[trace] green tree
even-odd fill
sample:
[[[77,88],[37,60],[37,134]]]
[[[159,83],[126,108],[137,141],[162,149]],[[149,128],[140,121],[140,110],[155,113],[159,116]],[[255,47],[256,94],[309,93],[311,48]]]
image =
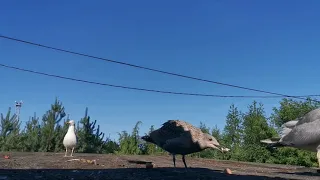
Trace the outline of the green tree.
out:
[[[57,151],[57,146],[63,147],[62,146],[62,144],[63,138],[59,139],[56,138],[57,134],[57,132],[62,133],[64,133],[60,130],[62,129],[60,124],[59,126],[59,122],[66,116],[65,112],[64,107],[61,102],[57,99],[56,98],[55,103],[51,105],[51,109],[46,112],[47,113],[43,115],[42,120],[40,138],[41,145],[40,147],[40,151],[46,152],[50,152]]]
[[[210,127],[207,127],[205,123],[201,122],[200,123],[199,127],[200,129],[203,133],[207,133],[210,134]]]
[[[216,138],[220,145],[225,146],[224,144],[225,144],[223,140],[221,131],[220,130],[216,124],[211,130],[211,135]],[[208,149],[211,154],[211,157],[214,158],[219,159],[223,159],[225,158],[224,154],[223,154],[219,151],[211,149]]]
[[[24,132],[23,140],[24,146],[23,150],[26,151],[30,152],[35,152],[39,151],[40,147],[40,138],[39,134],[41,133],[41,128],[39,122],[39,117],[36,116],[36,113],[34,113],[34,116],[29,118],[29,121],[26,122],[26,126]]]
[[[61,150],[65,150],[65,148],[63,144],[63,140],[65,135],[66,135],[69,125],[65,122],[69,120],[69,116],[68,115],[67,119],[64,119],[62,124],[58,123],[57,122],[54,132],[54,136],[53,134],[55,144],[54,145],[54,152],[57,152]]]
[[[109,138],[107,138],[104,144],[102,149],[102,153],[106,153],[106,154],[110,153],[114,153],[120,150],[118,149],[120,148],[118,144],[114,141]]]
[[[226,118],[226,124],[224,128],[223,135],[223,141],[225,144],[230,150],[228,153],[224,154],[224,158],[227,159],[240,160],[241,158],[241,140],[242,130],[241,126],[243,121],[242,118],[242,114],[234,104],[232,104],[229,109]]]
[[[243,129],[243,143],[242,160],[244,160],[252,162],[265,162],[269,159],[270,153],[260,142],[261,139],[265,139],[272,136],[273,135],[273,131],[271,127],[269,127],[267,120],[265,116],[263,105],[261,103],[257,104],[256,100],[248,107],[248,112],[244,114],[243,119],[242,127]]]
[[[208,134],[210,134],[217,139],[218,142],[222,142],[223,141],[221,132],[217,125],[216,125],[211,129],[211,133]]]
[[[101,132],[100,133],[100,128],[99,124],[96,128],[97,119],[91,123],[90,116],[88,116],[88,108],[86,108],[84,117],[80,120],[81,127],[78,128],[80,128],[78,132],[78,143],[79,141],[78,150],[79,152],[90,153],[102,153],[105,143],[103,140],[105,134]]]
[[[229,146],[232,149],[234,149],[234,147],[239,147],[241,142],[241,137],[242,131],[241,127],[242,121],[242,115],[240,111],[233,104],[231,105],[226,118],[226,124],[224,128],[224,133],[223,137],[225,144]]]
[[[260,140],[263,139],[267,138],[273,135],[273,131],[272,130],[269,126],[265,114],[263,106],[260,102],[258,105],[256,101],[254,101],[248,108],[248,112],[244,114],[243,119],[242,128],[243,126],[243,141],[244,145],[253,145],[260,144]]]
[[[132,155],[142,154],[142,150],[139,147],[140,142],[141,142],[139,139],[139,125],[143,122],[139,121],[138,121],[133,129],[132,133],[131,134],[127,133],[129,132],[123,131],[120,133],[119,134],[119,144],[120,148],[118,152],[117,150],[117,153],[122,154],[134,154]]]
[[[313,101],[309,98],[305,101],[298,101],[290,99],[285,98],[280,102],[280,106],[279,108],[273,107],[273,112],[271,116],[271,121],[274,123],[277,128],[280,128],[282,124],[283,124],[291,120],[293,120],[304,115],[312,110],[313,110],[320,107],[320,103]]]
[[[0,123],[1,129],[1,137],[5,138],[6,137],[10,134],[15,132],[19,131],[20,124],[19,119],[18,119],[16,114],[15,114],[11,116],[11,108],[10,106],[7,112],[6,116],[3,116],[2,112],[1,115],[1,125]]]
[[[21,149],[23,145],[22,145],[21,141],[20,130],[20,121],[17,116],[16,114],[11,115],[11,110],[10,106],[7,113],[5,117],[1,112],[1,125],[0,123],[1,129],[1,138],[0,136],[1,147],[2,151],[6,151],[13,150],[17,151]]]

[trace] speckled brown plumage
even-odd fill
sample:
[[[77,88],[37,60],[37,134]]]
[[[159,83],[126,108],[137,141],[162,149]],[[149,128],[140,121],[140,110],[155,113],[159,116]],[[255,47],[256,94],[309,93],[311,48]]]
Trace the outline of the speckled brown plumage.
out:
[[[175,167],[175,154],[181,154],[186,168],[187,167],[185,161],[185,155],[201,151],[207,148],[214,148],[219,150],[220,145],[216,139],[212,136],[208,134],[202,132],[201,129],[194,126],[184,121],[180,120],[168,120],[167,122],[163,123],[162,127],[152,132],[149,135],[141,137],[146,141],[157,145],[165,150],[169,152],[173,155],[173,161]]]

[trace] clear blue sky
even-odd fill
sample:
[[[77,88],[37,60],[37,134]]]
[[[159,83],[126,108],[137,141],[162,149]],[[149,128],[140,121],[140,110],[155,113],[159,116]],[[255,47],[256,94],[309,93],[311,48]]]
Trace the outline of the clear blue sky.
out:
[[[157,1],[143,0],[135,1],[56,1],[52,2],[36,1],[5,1],[0,4],[0,34],[23,39],[56,47],[62,48],[135,64],[222,82],[293,95],[320,94],[319,73],[320,21],[320,1],[312,0],[307,1],[277,0],[265,1],[208,0],[196,1],[187,0],[167,1]],[[49,109],[56,96],[63,102],[70,117],[78,122],[83,115],[85,107],[89,107],[89,113],[93,120],[97,119],[106,135],[110,134],[112,138],[117,138],[117,132],[124,130],[130,131],[138,120],[142,120],[141,135],[152,125],[158,127],[167,119],[184,119],[198,126],[201,120],[208,125],[223,128],[229,107],[233,103],[243,111],[254,99],[248,99],[197,97],[160,94],[98,86],[40,76],[1,68],[0,73],[1,88],[0,99],[0,112],[5,113],[9,105],[13,107],[15,99],[25,101],[22,110],[21,117],[24,123],[35,111],[40,117]],[[58,52],[0,39],[0,62],[14,66],[88,80],[120,85],[163,90],[226,95],[268,95],[249,91],[174,77]],[[272,107],[277,106],[280,99],[256,99],[265,105],[266,113],[270,114]]]

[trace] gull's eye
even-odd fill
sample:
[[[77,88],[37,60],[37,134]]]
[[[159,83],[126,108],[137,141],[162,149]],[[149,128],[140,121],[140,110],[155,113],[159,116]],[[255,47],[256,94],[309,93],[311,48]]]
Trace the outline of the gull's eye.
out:
[[[209,138],[209,141],[212,141],[212,138]]]

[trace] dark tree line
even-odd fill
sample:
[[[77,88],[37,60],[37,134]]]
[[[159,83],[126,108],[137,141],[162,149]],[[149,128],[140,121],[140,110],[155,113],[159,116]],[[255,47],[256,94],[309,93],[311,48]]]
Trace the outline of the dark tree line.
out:
[[[70,119],[66,115],[64,106],[57,98],[47,112],[41,118],[36,115],[36,113],[26,122],[26,126],[22,130],[20,129],[21,121],[17,119],[16,115],[12,115],[10,107],[5,117],[2,113],[1,115],[0,130],[1,130],[0,147],[2,151],[17,151],[40,152],[57,152],[65,150],[62,143],[64,137],[69,126],[65,123]],[[78,123],[76,129],[76,133],[78,141],[76,152],[85,153],[112,153],[120,147],[116,142],[104,138],[105,134],[100,130],[100,126],[96,124],[98,121],[92,121],[88,113],[88,107],[85,110],[84,116]]]
[[[222,130],[218,129],[216,125],[208,126],[200,121],[199,128],[204,132],[210,133],[217,138],[220,143],[231,150],[227,153],[223,154],[215,150],[207,150],[197,153],[191,154],[190,156],[205,158],[211,158],[227,160],[243,161],[311,166],[317,166],[316,154],[314,153],[293,148],[279,148],[273,151],[268,150],[265,145],[260,143],[261,139],[279,136],[279,129],[282,124],[301,116],[316,108],[318,108],[320,104],[309,99],[305,101],[297,101],[290,99],[282,99],[278,108],[275,107],[270,117],[267,117],[264,110],[263,104],[253,101],[247,108],[245,112],[240,111],[236,106],[232,104],[229,109],[225,118],[226,124]],[[12,113],[10,107],[6,115],[1,114],[0,131],[0,147],[2,151],[20,151],[43,152],[53,152],[64,151],[62,141],[68,127],[65,122],[69,119],[66,115],[62,102],[56,99],[47,112],[42,117],[38,117],[36,113],[28,120],[24,129],[21,129],[21,121]],[[160,148],[152,144],[140,141],[139,128],[142,122],[137,122],[131,132],[123,131],[118,133],[119,137],[118,141],[113,141],[109,138],[105,138],[105,133],[101,131],[97,120],[92,120],[88,113],[88,108],[86,108],[83,116],[78,123],[76,127],[76,132],[78,139],[78,144],[76,150],[79,153],[101,153],[153,155],[168,154]],[[155,127],[151,126],[149,132],[153,131]]]

